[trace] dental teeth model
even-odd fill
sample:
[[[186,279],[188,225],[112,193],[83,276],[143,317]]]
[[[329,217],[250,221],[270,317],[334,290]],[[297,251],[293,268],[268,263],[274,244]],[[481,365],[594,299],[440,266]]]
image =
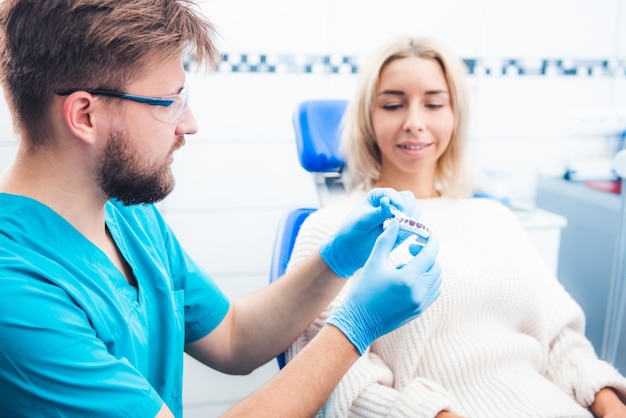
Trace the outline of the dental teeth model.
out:
[[[390,209],[392,214],[394,218],[398,220],[400,229],[410,232],[416,235],[416,239],[415,240],[417,244],[424,246],[430,234],[430,230],[422,223],[408,216],[395,208],[391,207]],[[386,227],[386,223],[382,226]]]

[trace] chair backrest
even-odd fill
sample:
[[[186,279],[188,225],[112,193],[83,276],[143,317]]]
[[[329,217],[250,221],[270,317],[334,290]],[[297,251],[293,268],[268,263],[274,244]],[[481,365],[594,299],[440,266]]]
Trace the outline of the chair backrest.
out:
[[[343,118],[348,104],[348,100],[338,99],[317,99],[300,102],[293,115],[293,124],[299,160],[303,168],[313,174],[320,205],[324,206],[337,197],[345,195],[342,175],[345,163],[339,147]]]
[[[285,272],[292,252],[295,240],[301,225],[308,216],[316,210],[315,208],[295,208],[285,213],[282,217],[279,223],[274,242],[270,271],[270,284],[281,277]],[[281,369],[285,366],[286,361],[284,352],[276,357],[278,364]]]
[[[349,101],[340,99],[317,99],[304,101],[299,104],[293,116],[293,123],[299,155],[301,165],[309,172],[325,172],[340,171],[345,165],[343,158],[340,154],[339,145],[342,119]]]
[[[315,208],[296,208],[290,210],[283,215],[279,223],[274,242],[270,270],[270,283],[275,281],[285,273],[295,241],[296,237],[303,222],[310,214],[316,210]]]

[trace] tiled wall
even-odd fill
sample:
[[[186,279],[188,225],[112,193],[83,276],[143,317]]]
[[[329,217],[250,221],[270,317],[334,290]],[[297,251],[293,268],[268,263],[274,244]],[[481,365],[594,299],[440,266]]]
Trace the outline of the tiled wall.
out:
[[[522,2],[495,0],[393,0],[385,2],[370,0],[301,0],[297,1],[207,0],[201,6],[218,27],[223,61],[216,72],[188,75],[192,93],[191,104],[201,129],[175,157],[177,188],[162,204],[165,215],[190,251],[212,274],[229,295],[236,297],[266,285],[275,228],[280,217],[289,207],[317,205],[312,178],[298,165],[291,124],[291,114],[299,101],[314,98],[351,98],[357,70],[364,55],[390,36],[402,33],[434,36],[446,42],[468,65],[471,98],[472,155],[477,169],[493,169],[507,177],[512,199],[533,204],[537,176],[543,173],[562,174],[567,162],[576,158],[611,157],[618,134],[614,121],[601,121],[607,110],[624,117],[626,129],[626,103],[626,0],[529,0]],[[198,368],[190,361],[184,385],[188,416],[235,402],[276,372],[274,362],[245,377],[230,377]],[[4,102],[0,106],[0,168],[7,166],[15,147]]]

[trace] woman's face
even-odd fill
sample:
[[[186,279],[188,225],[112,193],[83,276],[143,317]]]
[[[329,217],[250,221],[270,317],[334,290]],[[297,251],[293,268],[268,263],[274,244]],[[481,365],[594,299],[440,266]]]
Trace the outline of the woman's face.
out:
[[[433,182],[437,161],[449,145],[454,126],[454,115],[451,105],[447,81],[441,67],[436,60],[413,57],[408,57],[395,60],[385,66],[381,72],[372,112],[372,120],[376,141],[382,153],[382,166],[381,179],[388,183],[395,179],[406,181],[409,174],[417,179]]]

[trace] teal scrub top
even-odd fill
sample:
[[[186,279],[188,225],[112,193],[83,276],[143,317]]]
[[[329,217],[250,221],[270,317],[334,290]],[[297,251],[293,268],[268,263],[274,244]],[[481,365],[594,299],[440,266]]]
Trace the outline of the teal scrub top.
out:
[[[154,417],[165,402],[177,417],[182,416],[182,381],[184,344],[198,340],[209,333],[224,319],[230,302],[204,270],[190,259],[153,205],[125,206],[114,200],[106,204],[106,225],[137,280],[137,287],[132,286],[104,253],[49,207],[29,198],[0,193],[0,389],[0,415],[14,417]]]

